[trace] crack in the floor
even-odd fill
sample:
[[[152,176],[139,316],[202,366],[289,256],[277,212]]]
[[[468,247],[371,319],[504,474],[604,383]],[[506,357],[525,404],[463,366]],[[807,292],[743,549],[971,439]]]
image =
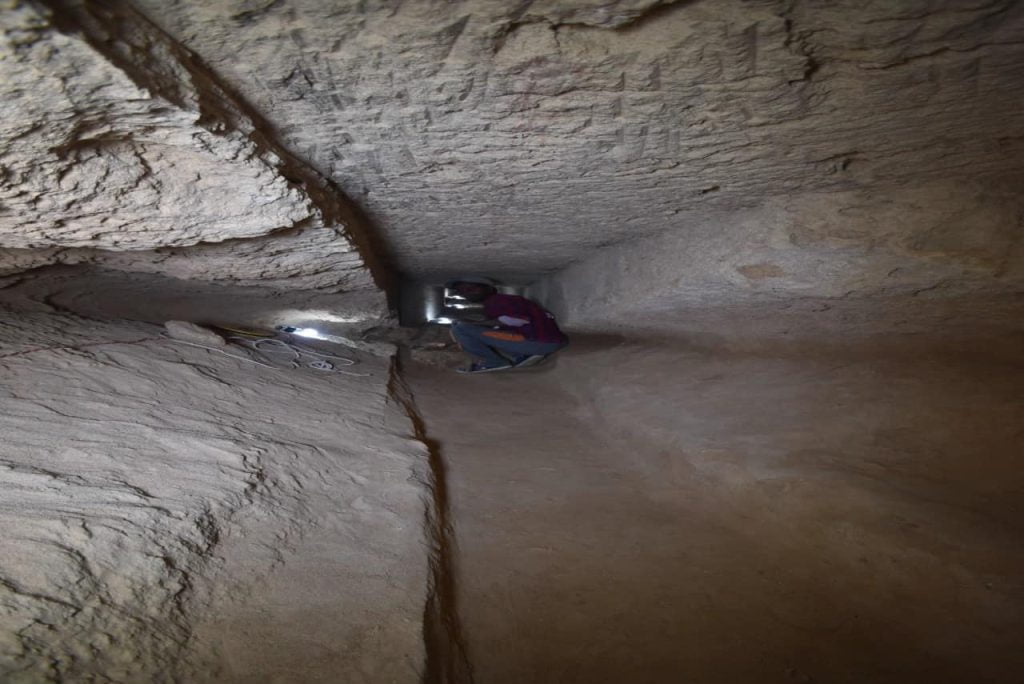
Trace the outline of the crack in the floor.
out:
[[[456,548],[454,530],[451,518],[445,463],[439,442],[430,437],[424,420],[417,408],[412,391],[402,376],[400,359],[396,355],[392,360],[387,388],[390,396],[399,403],[410,420],[414,437],[426,446],[428,457],[428,478],[425,484],[430,494],[425,513],[425,527],[430,542],[429,569],[427,595],[424,611],[423,630],[426,659],[422,680],[426,684],[468,684],[473,682],[473,672],[461,626],[457,597],[455,560]]]

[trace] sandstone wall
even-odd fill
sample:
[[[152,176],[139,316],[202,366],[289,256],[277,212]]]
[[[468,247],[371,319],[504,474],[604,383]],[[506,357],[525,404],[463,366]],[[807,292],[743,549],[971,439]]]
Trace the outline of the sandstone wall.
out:
[[[422,625],[428,590],[428,549],[422,524],[426,511],[427,464],[424,445],[411,439],[408,419],[390,399],[388,362],[367,356],[348,376],[309,369],[269,368],[225,355],[245,356],[238,346],[214,352],[162,338],[159,325],[100,321],[42,311],[14,311],[0,305],[0,484],[3,494],[0,515],[0,678],[5,682],[80,681],[252,681],[252,677],[278,676],[298,658],[300,667],[344,668],[351,681],[417,681],[425,659]],[[311,570],[294,559],[318,558],[311,545],[326,559]],[[268,586],[267,576],[284,579]]]
[[[741,332],[781,332],[794,326],[787,314],[807,314],[820,319],[845,332],[875,333],[928,329],[940,335],[952,327],[944,318],[961,318],[959,325],[976,325],[987,318],[1013,327],[1024,289],[1024,176],[1015,175],[956,182],[936,182],[883,190],[834,192],[780,197],[748,210],[690,216],[687,228],[644,239],[610,246],[534,285],[532,289],[570,328],[599,330],[636,328]]]
[[[124,3],[40,2],[5,2],[0,57],[5,65],[0,83],[0,132],[8,143],[0,154],[0,276],[51,263],[98,263],[122,269],[165,273],[178,277],[268,286],[349,290],[376,287],[355,245],[360,229],[345,198],[326,180],[288,154],[269,134],[269,127],[193,55]]]

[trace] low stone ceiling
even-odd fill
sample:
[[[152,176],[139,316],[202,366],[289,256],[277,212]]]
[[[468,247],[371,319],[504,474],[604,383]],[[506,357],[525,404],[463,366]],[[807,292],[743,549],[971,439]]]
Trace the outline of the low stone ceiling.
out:
[[[662,274],[678,287],[724,300],[758,290],[780,296],[916,292],[972,276],[987,291],[1019,291],[1024,264],[1024,88],[1024,3],[1007,0],[698,0],[671,2],[648,0],[368,0],[344,2],[317,0],[0,0],[0,136],[0,277],[47,264],[81,263],[253,286],[371,294],[393,268],[413,277],[473,270],[508,277],[555,271],[593,257],[599,247],[661,234],[685,252],[685,259],[661,254]]]
[[[813,191],[865,191],[939,179],[997,177],[1024,169],[1024,3],[1007,0],[843,0],[835,2],[728,0],[678,2],[570,0],[510,2],[503,0],[325,2],[321,0],[138,0],[145,13],[205,60],[276,126],[283,144],[335,181],[371,214],[404,272],[415,274],[469,270],[503,273],[553,270],[586,256],[590,248],[661,231],[684,231],[714,214],[755,206],[778,196]]]

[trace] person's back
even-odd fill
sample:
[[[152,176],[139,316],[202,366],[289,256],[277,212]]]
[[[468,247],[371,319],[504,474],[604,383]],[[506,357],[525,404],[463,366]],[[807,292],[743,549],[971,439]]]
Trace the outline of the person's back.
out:
[[[502,328],[513,330],[521,334],[527,340],[546,343],[567,343],[567,338],[558,326],[554,316],[533,301],[522,296],[496,293],[483,301],[486,318],[498,321]]]

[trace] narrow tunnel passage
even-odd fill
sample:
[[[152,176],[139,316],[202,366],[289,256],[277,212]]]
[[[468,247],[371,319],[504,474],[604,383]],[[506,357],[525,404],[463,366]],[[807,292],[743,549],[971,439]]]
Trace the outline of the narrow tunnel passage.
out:
[[[337,0],[6,0],[0,17],[0,527],[0,679],[20,683],[77,681],[474,682],[1018,682],[1024,631],[1022,531],[1024,388],[1024,2],[743,0]],[[464,359],[437,325],[402,328],[393,299],[399,281],[435,288],[455,276],[493,279],[551,311],[574,342],[545,366],[466,378],[451,373]],[[338,363],[260,356],[259,345],[293,351],[300,332]],[[451,323],[469,312],[436,311],[424,319]],[[207,340],[190,346],[175,328]]]

